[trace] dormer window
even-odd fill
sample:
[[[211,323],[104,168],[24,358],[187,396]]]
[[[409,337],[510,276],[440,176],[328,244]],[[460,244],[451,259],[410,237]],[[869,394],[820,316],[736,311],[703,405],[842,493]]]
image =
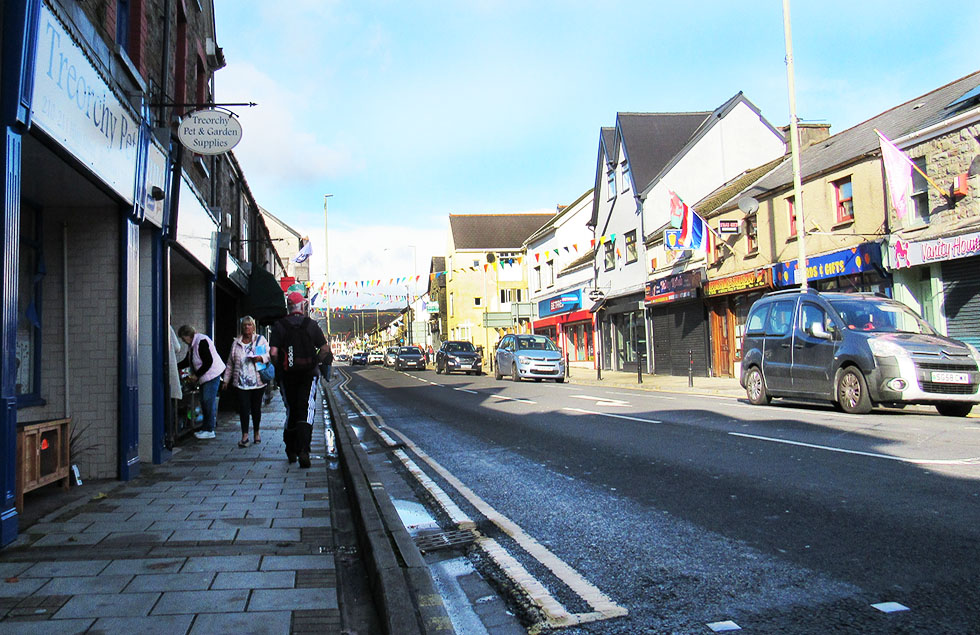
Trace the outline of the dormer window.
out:
[[[629,166],[627,161],[623,160],[620,165],[621,167],[621,192],[626,192],[629,188],[630,184],[629,171]]]
[[[616,171],[615,166],[607,170],[608,199],[608,200],[612,200],[616,198],[617,193],[616,182]]]

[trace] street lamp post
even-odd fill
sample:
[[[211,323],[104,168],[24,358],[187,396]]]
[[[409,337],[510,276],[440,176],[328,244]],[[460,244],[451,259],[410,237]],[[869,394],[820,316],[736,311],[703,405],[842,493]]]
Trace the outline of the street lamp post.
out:
[[[783,9],[788,91],[789,96],[791,149],[794,184],[794,209],[796,216],[796,223],[798,234],[798,264],[796,274],[796,281],[800,283],[801,290],[806,291],[808,287],[805,240],[806,232],[802,192],[802,187],[798,126],[796,111],[794,67],[790,18],[790,7],[789,0],[783,0]]]
[[[324,251],[325,256],[324,269],[324,276],[326,287],[325,291],[326,299],[326,315],[327,337],[329,341],[331,328],[330,319],[330,292],[328,267],[329,261],[328,232],[328,198],[332,197],[332,194],[326,194],[324,197]]]

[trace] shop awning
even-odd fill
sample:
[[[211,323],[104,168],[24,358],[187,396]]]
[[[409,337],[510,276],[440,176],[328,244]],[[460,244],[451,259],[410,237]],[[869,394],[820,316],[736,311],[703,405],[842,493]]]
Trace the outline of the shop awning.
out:
[[[246,314],[251,315],[258,323],[267,324],[271,323],[287,314],[285,295],[278,281],[273,274],[258,266],[253,266],[249,277],[248,294],[243,305]]]

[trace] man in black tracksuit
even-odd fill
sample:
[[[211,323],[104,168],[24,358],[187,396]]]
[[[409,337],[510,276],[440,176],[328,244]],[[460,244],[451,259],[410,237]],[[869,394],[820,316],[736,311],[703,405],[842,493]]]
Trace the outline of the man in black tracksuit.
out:
[[[284,437],[288,462],[292,463],[298,459],[301,468],[310,468],[310,449],[313,421],[316,405],[317,367],[326,357],[329,349],[324,335],[317,323],[306,316],[306,299],[297,291],[287,296],[288,315],[273,326],[270,339],[270,354],[277,369],[287,412],[287,420]]]

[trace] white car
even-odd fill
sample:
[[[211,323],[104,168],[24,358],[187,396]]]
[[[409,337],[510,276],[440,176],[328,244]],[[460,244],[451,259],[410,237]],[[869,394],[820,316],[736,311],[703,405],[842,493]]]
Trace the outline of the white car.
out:
[[[368,364],[382,364],[384,361],[384,353],[380,349],[376,349],[368,352]]]

